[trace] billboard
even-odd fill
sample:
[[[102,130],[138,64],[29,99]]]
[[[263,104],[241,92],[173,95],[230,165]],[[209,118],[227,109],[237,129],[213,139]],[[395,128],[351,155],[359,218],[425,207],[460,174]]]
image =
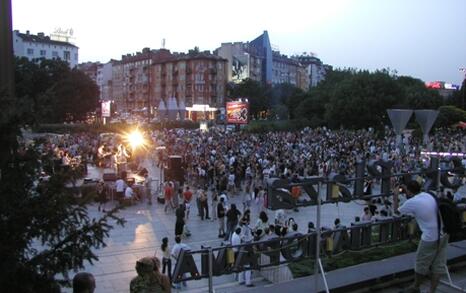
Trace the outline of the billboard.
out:
[[[249,55],[247,53],[240,55],[240,54],[232,56],[232,80],[234,83],[238,83],[244,80],[245,79],[249,78]]]
[[[227,123],[236,124],[247,124],[248,122],[249,108],[249,104],[246,102],[227,102],[226,107],[227,119]]]
[[[101,108],[101,113],[102,117],[111,117],[111,101],[102,101]]]

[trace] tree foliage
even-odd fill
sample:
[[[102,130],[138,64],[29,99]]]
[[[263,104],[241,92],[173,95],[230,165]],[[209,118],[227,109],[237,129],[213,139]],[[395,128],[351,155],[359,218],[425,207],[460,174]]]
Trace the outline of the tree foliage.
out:
[[[83,120],[88,112],[94,111],[98,104],[99,91],[97,85],[87,76],[82,72],[76,69],[70,69],[66,62],[59,60],[48,60],[44,59],[39,62],[34,62],[30,61],[26,58],[16,58],[15,63],[15,75],[17,96],[21,99],[22,105],[28,109],[32,115],[23,118],[45,123],[53,123],[62,122],[66,120]]]
[[[351,69],[335,70],[328,72],[326,79],[315,88],[312,88],[310,92],[295,110],[296,117],[302,117],[319,124],[335,128],[341,127],[350,128],[361,128],[374,127],[378,128],[389,123],[386,110],[390,108],[436,109],[443,104],[443,100],[437,92],[426,88],[421,80],[410,77],[398,76],[386,69],[373,72]]]
[[[459,121],[465,122],[466,120],[466,111],[463,110],[457,107],[453,106],[449,105],[451,106],[443,106],[439,108],[439,112],[435,125],[439,127],[449,127],[456,123],[461,122]]]
[[[68,271],[82,269],[86,261],[96,261],[97,257],[93,249],[105,246],[105,240],[114,224],[123,224],[123,220],[116,215],[117,209],[108,212],[99,218],[91,218],[86,208],[88,200],[79,198],[66,184],[75,180],[78,175],[74,169],[53,173],[48,181],[41,181],[39,177],[44,164],[51,160],[51,155],[39,153],[34,144],[27,144],[22,140],[20,129],[25,123],[35,122],[34,107],[42,107],[33,100],[41,98],[39,92],[50,89],[49,85],[37,83],[49,81],[58,93],[62,90],[59,82],[53,82],[36,71],[37,66],[24,62],[21,69],[22,72],[17,80],[17,94],[23,96],[16,98],[0,92],[0,101],[2,108],[0,115],[0,193],[0,269],[0,287],[7,292],[55,292],[60,284],[69,282]],[[35,89],[27,88],[34,85]],[[59,63],[54,63],[59,69]]]
[[[250,102],[250,111],[253,118],[258,118],[260,113],[267,113],[269,120],[298,119],[309,122],[309,126],[327,126],[333,128],[343,127],[348,128],[364,128],[371,127],[380,128],[390,123],[386,112],[388,108],[415,109],[437,109],[444,105],[455,105],[461,108],[465,92],[463,83],[462,90],[454,93],[452,98],[445,101],[436,90],[426,88],[425,84],[419,79],[408,76],[398,76],[396,72],[385,69],[372,72],[367,70],[339,69],[327,71],[326,78],[315,87],[306,92],[290,84],[282,84],[271,86],[264,86],[254,80],[248,79],[230,87],[229,98],[247,97]]]
[[[230,89],[228,95],[231,99],[243,98],[247,98],[249,101],[249,105],[250,115],[254,118],[259,118],[261,112],[269,110],[269,101],[270,99],[267,92],[267,89],[258,82],[254,80],[250,79],[244,79],[241,83],[237,84],[231,84]]]

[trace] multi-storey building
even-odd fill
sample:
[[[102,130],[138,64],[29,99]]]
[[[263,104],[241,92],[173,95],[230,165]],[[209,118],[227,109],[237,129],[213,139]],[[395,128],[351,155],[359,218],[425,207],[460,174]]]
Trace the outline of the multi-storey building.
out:
[[[300,62],[283,55],[278,51],[273,51],[267,31],[263,31],[265,32],[250,42],[222,43],[220,47],[215,51],[217,55],[222,57],[228,60],[228,66],[227,70],[228,80],[236,83],[248,78],[261,82],[265,85],[271,85],[285,83],[289,83],[306,90],[309,86],[308,76],[305,73],[305,67]]]
[[[227,60],[214,55],[207,51],[203,52],[192,50],[188,53],[172,53],[167,49],[152,50],[146,48],[141,52],[131,55],[124,55],[120,61],[114,61],[112,67],[112,94],[118,108],[124,111],[158,106],[161,101],[167,102],[170,98],[176,98],[178,105],[184,105],[191,108],[194,104],[208,105],[212,107],[223,105],[225,94],[225,87],[227,79],[226,68]]]
[[[29,60],[52,59],[60,59],[68,62],[71,68],[78,66],[78,47],[68,42],[54,40],[42,33],[38,33],[37,35],[30,34],[28,30],[26,33],[21,33],[16,29],[13,33],[13,44],[15,56],[28,58]]]
[[[291,57],[304,65],[310,82],[309,87],[315,87],[320,82],[325,79],[326,74],[329,69],[330,71],[332,67],[323,63],[320,59],[316,57],[312,54],[305,54],[298,56]]]
[[[96,79],[96,83],[99,88],[100,92],[100,100],[113,100],[112,85],[112,61],[110,61],[104,64],[100,64],[97,69]]]
[[[112,93],[112,61],[102,65],[100,62],[88,62],[79,64],[77,68],[83,72],[91,79],[95,82],[99,89],[100,95],[100,100],[113,100]]]
[[[238,83],[247,78],[261,82],[263,81],[262,66],[263,57],[262,59],[254,48],[249,46],[248,43],[238,42],[233,43],[222,43],[220,48],[216,49],[216,54],[228,60],[227,73],[228,81]]]
[[[101,65],[101,63],[99,62],[88,62],[84,63],[78,64],[77,68],[84,73],[91,79],[95,82],[97,83],[97,75],[98,69]]]

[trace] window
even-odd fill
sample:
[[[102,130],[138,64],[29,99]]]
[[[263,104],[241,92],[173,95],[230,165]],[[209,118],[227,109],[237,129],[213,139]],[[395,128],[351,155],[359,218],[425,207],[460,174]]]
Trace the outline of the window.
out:
[[[64,51],[63,54],[63,59],[66,60],[70,60],[70,52],[68,51]]]
[[[52,51],[52,57],[57,58],[58,56],[58,52],[56,51]]]
[[[78,55],[79,54],[75,53],[75,60],[78,61]]]
[[[40,50],[40,56],[46,56],[46,50]]]
[[[28,56],[29,55],[33,55],[34,53],[34,49],[28,48],[27,51]]]

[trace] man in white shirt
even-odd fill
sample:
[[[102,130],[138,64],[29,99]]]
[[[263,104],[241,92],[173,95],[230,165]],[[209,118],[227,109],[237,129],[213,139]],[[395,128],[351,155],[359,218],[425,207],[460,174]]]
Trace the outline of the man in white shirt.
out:
[[[421,192],[421,186],[417,181],[411,180],[406,187],[406,192],[408,200],[398,209],[400,213],[414,216],[422,233],[416,254],[415,273],[415,280],[413,286],[406,292],[420,292],[419,289],[422,282],[430,276],[431,288],[431,292],[435,292],[437,286],[441,275],[445,273],[446,261],[446,250],[448,242],[448,234],[438,234],[443,229],[438,229],[438,209],[436,200],[432,195],[425,192]],[[399,190],[396,187],[396,192]]]
[[[127,186],[125,190],[125,199],[133,199],[134,195],[134,192],[131,186]]]
[[[251,270],[247,268],[249,268],[249,266],[245,266],[245,271],[238,273],[238,280],[240,285],[244,284],[248,287],[253,287],[254,285],[252,284],[251,277]],[[245,239],[241,227],[237,227],[231,238],[231,243],[233,246],[236,245],[240,245],[242,242],[242,237],[244,241]],[[238,255],[240,248],[234,246],[233,250],[235,253],[235,260],[238,256]],[[246,233],[250,233],[250,229],[245,232]]]
[[[181,250],[189,250],[191,249],[187,244],[181,243],[181,238],[180,236],[176,236],[175,239],[175,244],[172,249],[171,251],[171,255],[174,259],[175,261],[179,261],[178,260]],[[179,282],[178,284],[174,286],[178,289],[180,289]],[[183,285],[186,286],[186,281],[182,281]]]
[[[126,185],[125,181],[121,178],[117,178],[119,179],[115,182],[116,195],[118,200],[119,200],[123,198],[126,186]]]

